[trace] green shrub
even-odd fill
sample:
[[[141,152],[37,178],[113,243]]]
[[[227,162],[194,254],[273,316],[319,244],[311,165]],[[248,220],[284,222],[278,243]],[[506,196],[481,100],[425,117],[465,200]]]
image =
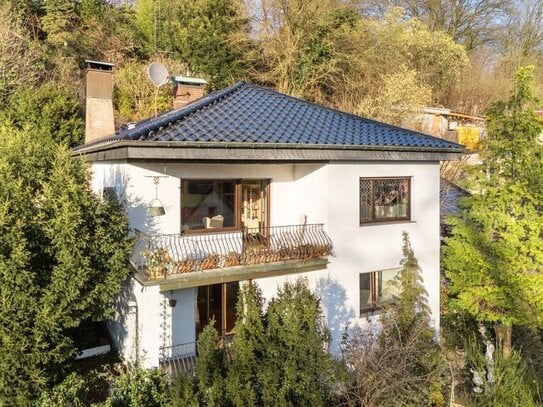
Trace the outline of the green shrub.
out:
[[[526,328],[528,327],[515,326],[513,330],[513,346],[520,351],[529,373],[538,379],[540,388],[543,388],[543,350],[542,331],[538,329]]]
[[[118,370],[119,376],[114,379],[111,385],[109,397],[105,404],[108,407],[161,407],[170,406],[169,387],[168,377],[159,369],[148,370],[137,367],[133,368],[121,368]]]
[[[4,113],[15,126],[22,129],[31,126],[40,134],[49,137],[56,142],[72,146],[82,142],[85,127],[79,101],[64,88],[52,83],[47,83],[38,88],[22,88],[10,97],[8,110]]]
[[[454,297],[450,293],[448,286],[448,282],[444,279],[441,280],[441,291],[440,295],[441,301],[440,325],[441,329],[441,345],[448,349],[462,349],[465,344],[466,338],[478,332],[478,326],[477,322],[472,315],[464,311],[455,305]]]
[[[37,403],[37,407],[81,407],[89,405],[89,394],[91,390],[92,379],[89,377],[83,377],[75,373],[71,373],[59,384],[49,391],[42,394]]]
[[[233,405],[238,407],[261,405],[262,401],[262,386],[259,378],[264,360],[265,351],[267,347],[267,337],[265,333],[265,325],[263,309],[263,300],[261,292],[254,282],[249,282],[241,287],[238,298],[237,308],[237,319],[234,331],[235,333],[231,347],[232,352],[235,356],[228,371],[227,380],[227,390],[228,396]]]
[[[344,335],[344,360],[350,377],[345,394],[347,404],[369,407],[386,406],[444,406],[448,376],[443,357],[430,322],[430,313],[427,303],[427,294],[422,283],[421,270],[410,243],[408,235],[404,232],[404,239],[402,267],[396,282],[400,292],[396,304],[384,310],[380,316],[380,331],[374,328],[352,330]]]
[[[121,204],[110,195],[101,199],[90,190],[90,172],[83,161],[73,159],[65,146],[56,144],[47,134],[43,134],[34,127],[23,130],[0,124],[0,241],[2,245],[0,256],[0,298],[4,298],[0,307],[0,405],[25,405],[35,403],[38,397],[65,378],[76,351],[72,337],[74,330],[87,320],[102,320],[111,316],[115,299],[129,273],[128,258],[132,250],[132,242],[128,235],[128,222]]]
[[[187,376],[180,374],[175,380],[172,386],[171,391],[171,397],[172,407],[199,407],[201,404],[199,399],[199,395],[196,378]]]

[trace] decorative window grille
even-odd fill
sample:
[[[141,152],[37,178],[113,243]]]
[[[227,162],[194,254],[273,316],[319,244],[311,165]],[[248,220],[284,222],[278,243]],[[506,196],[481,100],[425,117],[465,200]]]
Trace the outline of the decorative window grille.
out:
[[[410,220],[410,178],[360,178],[360,224],[404,220]]]

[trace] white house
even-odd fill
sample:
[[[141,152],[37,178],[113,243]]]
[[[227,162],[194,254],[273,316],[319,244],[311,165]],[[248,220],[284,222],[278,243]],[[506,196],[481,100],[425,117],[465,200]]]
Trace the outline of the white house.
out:
[[[229,334],[235,322],[235,304],[240,282],[253,279],[269,299],[283,281],[303,276],[320,298],[333,339],[332,350],[337,351],[342,328],[348,322],[361,324],[379,311],[379,306],[394,301],[394,292],[386,282],[395,277],[402,255],[402,231],[408,232],[421,267],[435,324],[439,326],[439,218],[440,160],[457,159],[464,147],[451,142],[320,106],[251,84],[242,82],[199,99],[185,106],[120,130],[117,134],[87,134],[86,143],[73,152],[91,161],[95,192],[114,191],[124,203],[137,240],[131,261],[134,270],[119,300],[116,318],[110,325],[115,344],[125,360],[137,360],[150,368],[173,357],[194,355],[196,337],[212,317],[220,333]],[[101,77],[94,106],[108,106],[106,89],[111,88],[110,66],[93,63],[88,71]]]

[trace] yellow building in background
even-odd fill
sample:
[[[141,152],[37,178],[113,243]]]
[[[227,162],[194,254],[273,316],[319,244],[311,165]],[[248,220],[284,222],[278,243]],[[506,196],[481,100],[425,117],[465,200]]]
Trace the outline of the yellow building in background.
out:
[[[467,126],[460,126],[456,128],[457,142],[465,146],[469,150],[479,150],[481,143],[481,133],[482,133],[481,129],[477,127]]]

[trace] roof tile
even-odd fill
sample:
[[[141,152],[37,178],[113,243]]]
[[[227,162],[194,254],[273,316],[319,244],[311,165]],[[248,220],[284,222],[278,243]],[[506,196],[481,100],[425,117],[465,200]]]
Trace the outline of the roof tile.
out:
[[[420,133],[357,116],[315,104],[270,90],[256,85],[240,82],[234,86],[209,95],[180,109],[171,111],[139,123],[133,129],[125,129],[116,135],[116,139],[179,142],[190,141],[256,143],[272,144],[281,143],[309,145],[331,145],[385,147],[406,147],[428,149],[463,150],[461,145]]]

